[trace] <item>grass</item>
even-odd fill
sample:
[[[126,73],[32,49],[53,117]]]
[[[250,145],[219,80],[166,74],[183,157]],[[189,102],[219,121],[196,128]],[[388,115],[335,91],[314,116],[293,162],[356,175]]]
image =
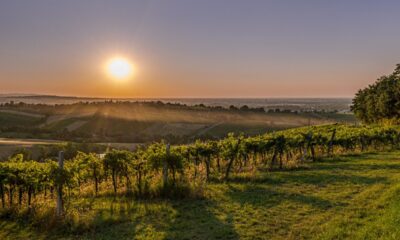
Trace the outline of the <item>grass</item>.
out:
[[[282,130],[287,128],[291,126],[276,126],[272,124],[267,124],[264,122],[257,122],[253,123],[249,122],[241,123],[233,123],[235,122],[229,123],[223,123],[210,129],[206,132],[203,134],[221,138],[232,132],[238,134],[243,133],[247,135],[259,135],[264,133],[273,131],[278,130]]]
[[[0,221],[0,239],[400,239],[400,231],[400,152],[390,152],[376,154],[350,155],[338,158],[324,159],[320,162],[308,165],[301,169],[290,171],[256,173],[252,176],[237,176],[229,183],[214,183],[209,185],[203,199],[189,200],[154,200],[144,202],[121,198],[115,201],[111,198],[83,199],[71,203],[68,207],[69,212],[66,226],[49,230],[31,227],[28,223],[6,220]]]
[[[0,112],[0,126],[3,127],[16,127],[20,126],[27,127],[32,127],[33,125],[37,125],[42,122],[44,122],[42,118],[33,117],[22,115],[11,113],[4,112]]]

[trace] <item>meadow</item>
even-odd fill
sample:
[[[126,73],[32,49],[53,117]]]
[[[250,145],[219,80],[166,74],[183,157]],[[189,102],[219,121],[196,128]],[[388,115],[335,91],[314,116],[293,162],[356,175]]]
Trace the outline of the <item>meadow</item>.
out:
[[[205,196],[200,199],[160,200],[143,201],[124,198],[115,199],[110,196],[104,196],[96,199],[83,197],[70,203],[67,207],[71,211],[65,223],[55,223],[51,228],[38,222],[36,228],[23,218],[17,221],[2,219],[0,226],[0,239],[7,239],[312,239],[399,239],[398,216],[400,212],[400,171],[400,160],[398,151],[391,152],[355,154],[322,159],[316,163],[306,164],[300,168],[291,170],[267,172],[258,172],[250,177],[246,175],[237,175],[229,183],[211,183],[205,190]]]

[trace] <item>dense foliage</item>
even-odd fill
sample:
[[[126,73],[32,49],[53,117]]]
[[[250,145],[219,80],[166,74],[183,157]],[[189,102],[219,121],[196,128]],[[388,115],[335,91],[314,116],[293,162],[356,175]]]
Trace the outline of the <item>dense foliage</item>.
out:
[[[400,118],[400,64],[398,64],[394,72],[387,76],[383,76],[376,81],[375,83],[370,85],[366,88],[359,90],[354,99],[353,100],[352,110],[356,116],[356,117],[366,123],[375,123],[384,121],[397,122]]]
[[[0,194],[3,208],[13,208],[25,205],[30,208],[33,203],[53,199],[53,192],[57,186],[63,185],[67,193],[65,201],[71,198],[78,197],[82,194],[96,196],[100,194],[125,195],[143,198],[166,197],[186,197],[199,193],[203,185],[210,181],[228,181],[244,172],[250,172],[289,168],[300,166],[304,161],[315,162],[321,157],[348,152],[363,151],[398,147],[400,135],[400,130],[396,127],[332,125],[299,128],[252,137],[231,134],[219,141],[198,141],[189,145],[180,145],[168,147],[164,142],[151,144],[145,147],[139,147],[136,151],[114,150],[109,150],[104,154],[86,153],[80,152],[73,158],[65,161],[63,170],[58,169],[57,164],[54,160],[48,160],[41,162],[25,159],[22,154],[13,156],[7,161],[0,163]]]

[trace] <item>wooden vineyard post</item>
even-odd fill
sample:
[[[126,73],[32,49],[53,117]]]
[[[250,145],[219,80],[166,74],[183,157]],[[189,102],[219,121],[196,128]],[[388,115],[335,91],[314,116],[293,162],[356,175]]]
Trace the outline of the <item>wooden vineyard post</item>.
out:
[[[328,156],[331,157],[333,156],[333,144],[335,137],[336,133],[336,129],[334,129],[332,133],[331,138],[329,143]]]
[[[166,188],[168,184],[168,161],[167,163],[170,153],[170,145],[168,142],[166,145],[166,159],[164,159],[163,164],[163,184],[164,188]]]
[[[313,161],[317,160],[315,158],[315,152],[314,147],[312,142],[313,138],[313,133],[314,132],[310,131],[307,136],[308,146],[307,148],[311,151],[311,156]]]
[[[63,208],[62,189],[63,187],[61,182],[60,180],[62,179],[58,179],[59,181],[57,187],[56,212],[57,216],[61,216],[63,213]],[[58,167],[59,173],[62,173],[64,161],[64,152],[62,151],[59,152],[58,161]]]

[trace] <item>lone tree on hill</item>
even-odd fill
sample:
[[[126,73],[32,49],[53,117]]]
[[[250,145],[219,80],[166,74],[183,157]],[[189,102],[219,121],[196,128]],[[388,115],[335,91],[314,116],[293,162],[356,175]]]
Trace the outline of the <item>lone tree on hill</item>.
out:
[[[373,84],[363,89],[360,89],[355,96],[351,108],[357,118],[366,123],[377,123],[386,121],[398,123],[400,119],[400,64],[397,65],[393,73],[387,76],[382,76]]]

